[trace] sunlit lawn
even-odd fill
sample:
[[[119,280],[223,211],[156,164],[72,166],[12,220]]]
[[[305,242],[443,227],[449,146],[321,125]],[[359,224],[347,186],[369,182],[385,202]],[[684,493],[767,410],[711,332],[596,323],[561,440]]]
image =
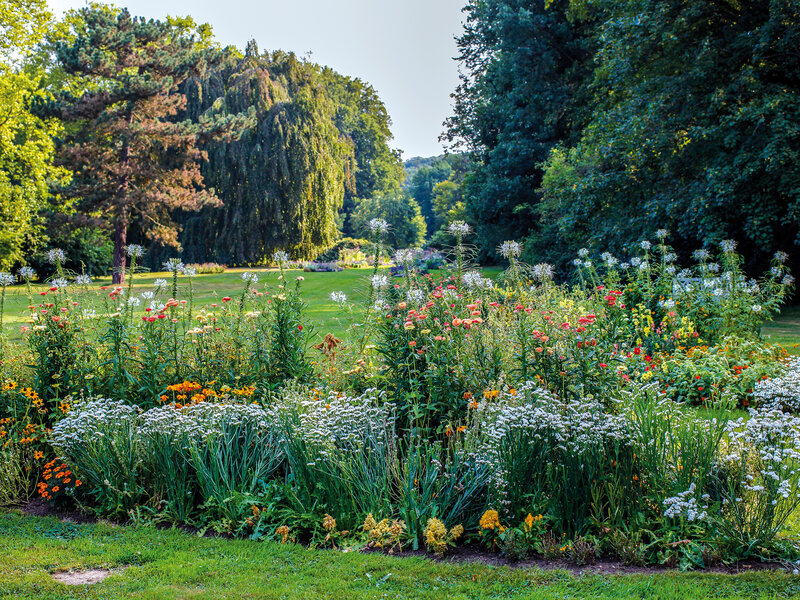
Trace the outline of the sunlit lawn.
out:
[[[566,572],[523,568],[493,567],[478,563],[439,562],[419,557],[388,557],[383,555],[310,550],[288,544],[202,538],[176,530],[126,527],[102,523],[82,525],[0,511],[0,598],[42,600],[61,598],[110,599],[213,599],[234,598],[359,600],[364,599],[518,599],[581,598],[620,599],[753,598],[764,599],[800,597],[800,578],[783,572],[752,572],[736,575],[663,571],[629,575],[570,574]],[[92,568],[119,569],[109,578],[100,584],[69,587],[50,578],[52,573]]]

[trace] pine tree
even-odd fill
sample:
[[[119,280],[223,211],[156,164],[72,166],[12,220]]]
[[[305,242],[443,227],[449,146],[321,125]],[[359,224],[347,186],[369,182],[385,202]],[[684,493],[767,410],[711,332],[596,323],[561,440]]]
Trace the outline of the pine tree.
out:
[[[205,190],[199,164],[206,154],[197,146],[201,135],[231,135],[238,127],[235,119],[221,120],[208,117],[188,121],[176,118],[186,106],[186,96],[179,92],[179,86],[188,79],[200,77],[223,57],[223,51],[199,46],[192,35],[165,22],[132,17],[126,9],[117,14],[87,7],[80,12],[84,22],[71,42],[58,44],[55,52],[66,74],[85,78],[90,84],[89,90],[78,97],[62,94],[55,108],[73,133],[62,153],[63,164],[74,172],[73,182],[64,192],[76,200],[77,213],[113,231],[114,247],[114,281],[121,283],[129,228],[134,225],[147,240],[178,247],[178,228],[171,215],[176,210],[195,211],[219,201],[212,191]]]

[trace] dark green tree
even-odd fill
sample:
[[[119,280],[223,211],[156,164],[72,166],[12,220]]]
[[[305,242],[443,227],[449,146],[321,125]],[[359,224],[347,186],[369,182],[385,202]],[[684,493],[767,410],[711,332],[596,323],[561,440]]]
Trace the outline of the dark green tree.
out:
[[[204,189],[199,166],[205,155],[198,145],[201,135],[230,133],[236,129],[236,119],[222,120],[206,115],[193,121],[179,119],[178,114],[185,108],[186,99],[178,87],[187,79],[200,76],[222,58],[222,51],[200,47],[194,36],[165,22],[133,17],[124,9],[117,14],[101,8],[81,9],[71,40],[56,44],[56,52],[61,68],[67,75],[81,78],[89,83],[88,91],[76,96],[66,91],[60,95],[55,108],[72,134],[61,152],[62,163],[73,172],[73,182],[63,193],[76,199],[77,216],[89,219],[113,231],[114,247],[114,280],[120,283],[129,228],[134,225],[144,237],[162,244],[178,246],[178,227],[171,217],[175,210],[199,210],[202,206],[219,202],[213,193]]]
[[[763,263],[776,248],[788,249],[800,239],[800,4],[795,0],[751,1],[729,0],[606,0],[593,7],[600,25],[592,91],[595,110],[579,141],[553,151],[548,161],[545,181],[544,219],[565,246],[574,248],[591,242],[600,248],[621,251],[627,243],[651,236],[656,228],[671,229],[674,243],[685,250],[728,237],[741,240],[745,252]]]
[[[467,211],[476,226],[481,259],[492,257],[496,246],[506,239],[524,237],[537,229],[542,171],[540,166],[554,146],[575,137],[585,117],[586,84],[591,74],[591,29],[587,21],[574,19],[567,0],[469,0],[464,10],[466,15],[465,32],[458,40],[462,81],[453,96],[455,113],[447,122],[446,141],[472,152],[476,165],[465,181],[464,194]]]
[[[207,183],[222,201],[222,206],[208,207],[197,215],[183,215],[184,232],[181,238],[187,260],[196,261],[214,260],[228,264],[263,263],[277,249],[284,249],[297,258],[310,258],[334,244],[337,236],[336,216],[344,195],[345,172],[353,157],[353,144],[339,133],[334,123],[334,107],[316,68],[290,53],[260,54],[255,43],[251,41],[243,58],[232,57],[207,77],[190,81],[185,87],[189,100],[187,111],[192,120],[215,108],[223,114],[237,114],[249,110],[252,120],[239,139],[231,142],[211,140],[203,146],[209,159],[202,172]]]

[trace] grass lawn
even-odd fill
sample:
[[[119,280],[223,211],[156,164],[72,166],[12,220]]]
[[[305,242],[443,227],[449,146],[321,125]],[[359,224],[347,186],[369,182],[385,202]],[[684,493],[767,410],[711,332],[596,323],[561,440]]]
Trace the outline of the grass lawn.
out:
[[[800,354],[800,306],[786,306],[775,320],[767,323],[762,329],[762,335],[769,341],[782,345],[786,350],[792,354]]]
[[[51,517],[36,517],[5,511],[0,512],[0,599],[104,598],[201,599],[229,598],[320,599],[457,599],[634,598],[673,599],[698,598],[800,598],[800,578],[785,573],[751,572],[735,575],[667,572],[627,575],[592,575],[522,568],[494,567],[476,563],[437,562],[419,557],[389,557],[375,554],[343,553],[265,542],[200,538],[175,530],[124,527],[115,525],[63,523]],[[113,576],[95,585],[67,586],[50,578],[51,573],[92,568],[120,569]]]

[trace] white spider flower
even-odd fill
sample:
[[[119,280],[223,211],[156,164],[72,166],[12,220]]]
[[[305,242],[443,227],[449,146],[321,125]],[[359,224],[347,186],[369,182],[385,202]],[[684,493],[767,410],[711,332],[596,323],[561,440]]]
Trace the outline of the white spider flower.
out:
[[[16,279],[11,273],[7,272],[0,272],[0,287],[4,288],[11,285],[15,283]]]
[[[469,288],[481,289],[491,287],[491,281],[484,279],[480,273],[476,271],[470,271],[463,274],[463,281],[465,285]]]
[[[192,266],[185,265],[182,270],[182,274],[185,276],[189,277],[193,277],[197,275],[197,272],[196,267]]]
[[[751,306],[751,311],[755,313],[759,313],[762,312],[762,306],[759,304],[755,304]]]
[[[330,299],[337,304],[342,305],[346,304],[348,299],[347,295],[342,291],[333,291],[330,295]]]
[[[91,276],[87,274],[80,274],[75,277],[74,282],[77,285],[89,285],[92,280]]]
[[[668,230],[664,229],[658,229],[655,233],[656,238],[662,241],[662,242],[667,238],[669,234]]]
[[[56,278],[50,282],[50,285],[59,289],[65,289],[69,284],[68,280],[65,278]]]
[[[584,258],[588,257],[590,251],[586,248],[582,248],[578,250],[578,255],[580,258]]]
[[[250,284],[255,285],[258,281],[258,277],[256,273],[248,272],[242,272],[241,279],[246,282],[250,282]]]
[[[734,252],[738,243],[734,240],[728,240],[724,240],[720,242],[720,246],[724,253],[729,253]]]
[[[779,262],[783,263],[787,261],[789,257],[788,253],[787,253],[783,251],[777,251],[774,255],[774,259],[778,261]]]
[[[368,227],[372,233],[383,234],[387,233],[389,228],[389,224],[385,220],[378,218],[372,218],[368,223]]]
[[[400,249],[395,252],[394,259],[395,263],[401,265],[405,265],[413,263],[415,256],[415,249]]]
[[[790,275],[786,275],[782,280],[782,284],[788,286],[793,284],[795,280],[795,278],[794,277]]]
[[[532,271],[533,276],[535,280],[542,281],[548,281],[553,279],[554,274],[554,270],[552,265],[547,263],[540,263],[533,266]]]
[[[652,245],[651,241],[644,240],[640,242],[640,247],[646,251],[651,249]]]
[[[33,268],[27,266],[23,266],[18,270],[18,274],[21,279],[26,281],[30,281],[31,279],[35,278],[36,274]]]
[[[66,255],[64,251],[58,248],[54,248],[47,251],[45,255],[47,261],[51,264],[63,264],[66,260]]]
[[[162,278],[158,278],[153,281],[153,285],[156,290],[163,289],[164,289],[168,286],[168,282],[164,279]]]
[[[138,244],[129,244],[126,249],[126,254],[130,257],[135,259],[142,257],[144,253],[144,247]]]
[[[370,277],[370,281],[373,288],[377,290],[381,290],[387,288],[389,284],[389,281],[387,276],[383,274],[376,274]]]
[[[693,258],[698,261],[702,261],[706,260],[710,258],[710,252],[705,249],[697,249],[692,253]]]
[[[515,241],[505,241],[498,247],[498,251],[504,258],[509,259],[512,257],[516,257],[520,256],[522,249],[522,245]]]
[[[462,221],[453,221],[448,227],[448,231],[452,234],[458,236],[465,236],[471,232],[471,228],[466,222]]]
[[[185,266],[181,260],[176,258],[172,258],[164,262],[163,265],[165,271],[174,273],[178,273],[182,272]]]
[[[407,301],[413,304],[418,305],[422,304],[426,300],[426,295],[424,291],[420,289],[410,289],[406,295]]]

